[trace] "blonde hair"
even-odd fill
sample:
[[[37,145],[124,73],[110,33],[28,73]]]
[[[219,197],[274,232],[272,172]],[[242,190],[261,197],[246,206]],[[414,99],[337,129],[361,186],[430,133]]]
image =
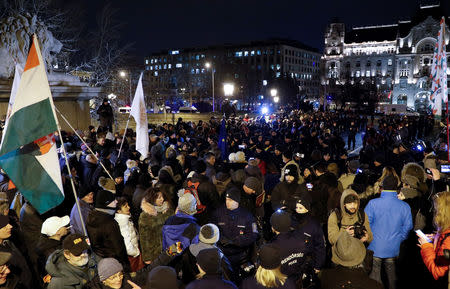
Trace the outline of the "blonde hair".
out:
[[[437,228],[438,232],[442,232],[449,228],[450,228],[450,193],[449,191],[445,191],[438,194],[436,198],[434,200],[435,211],[434,220],[435,225]]]
[[[381,186],[383,181],[387,176],[391,175],[397,179],[397,184],[400,185],[401,181],[400,182],[400,178],[393,167],[389,166],[387,166],[383,168],[382,174],[380,178],[378,179],[378,183],[379,181]]]
[[[265,269],[261,266],[259,266],[255,275],[256,281],[263,286],[268,288],[279,287],[284,286],[285,282],[286,282],[287,276],[282,273],[281,274],[280,267],[279,267],[275,269]]]

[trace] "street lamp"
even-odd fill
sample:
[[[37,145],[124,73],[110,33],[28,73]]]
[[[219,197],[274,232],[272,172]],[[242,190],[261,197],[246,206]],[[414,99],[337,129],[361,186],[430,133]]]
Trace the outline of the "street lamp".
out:
[[[223,84],[224,94],[226,96],[232,96],[234,91],[234,84],[230,83],[225,83]]]
[[[207,69],[211,68],[211,72],[212,86],[212,102],[213,112],[215,112],[215,102],[214,79],[214,74],[215,72],[213,67],[211,63],[206,61],[205,66]]]
[[[278,92],[276,88],[275,90],[274,88],[270,90],[270,93],[272,97],[276,97]]]
[[[275,103],[278,103],[279,101],[279,97],[277,96],[276,95],[273,99]]]
[[[128,78],[129,84],[129,100],[130,104],[132,102],[132,98],[131,93],[132,92],[131,85],[131,74],[132,73],[128,72],[129,76]],[[122,70],[122,71],[119,72],[120,77],[122,78],[126,78],[127,74],[127,72]]]

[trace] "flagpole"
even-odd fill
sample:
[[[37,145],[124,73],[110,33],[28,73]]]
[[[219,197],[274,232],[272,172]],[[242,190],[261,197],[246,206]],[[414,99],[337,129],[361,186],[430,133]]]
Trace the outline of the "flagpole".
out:
[[[118,156],[116,160],[116,164],[117,162],[120,158],[120,156],[123,145],[126,135],[126,134],[128,127],[131,116],[131,111],[130,111],[127,121],[126,125],[122,139],[118,154]]]
[[[56,106],[54,108],[64,120],[68,125],[74,132],[79,139],[80,139],[90,152],[96,159],[110,178],[114,181],[115,184],[117,184],[114,179],[111,175],[110,173],[103,164],[98,158],[89,146],[84,140],[77,132],[69,122],[64,115],[60,112]],[[62,137],[61,138],[62,140]]]

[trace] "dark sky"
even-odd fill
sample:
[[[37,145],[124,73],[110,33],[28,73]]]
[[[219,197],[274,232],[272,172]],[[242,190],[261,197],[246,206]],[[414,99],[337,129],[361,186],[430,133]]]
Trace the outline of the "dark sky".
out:
[[[436,3],[436,1],[398,0],[379,0],[375,1],[359,0],[269,0],[136,0],[82,0],[87,9],[91,22],[95,15],[94,11],[99,10],[103,3],[110,2],[119,10],[117,15],[124,24],[121,35],[122,43],[133,42],[133,53],[139,58],[161,50],[229,43],[235,43],[272,38],[288,38],[297,40],[314,47],[322,49],[323,45],[323,34],[326,26],[332,18],[338,17],[350,28],[356,26],[368,25],[391,24],[399,20],[406,20],[411,18],[420,3]],[[450,16],[449,4],[446,10]]]

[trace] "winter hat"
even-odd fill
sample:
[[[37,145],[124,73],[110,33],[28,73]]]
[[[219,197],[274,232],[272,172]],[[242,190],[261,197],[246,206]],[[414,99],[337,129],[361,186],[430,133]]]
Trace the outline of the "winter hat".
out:
[[[193,215],[197,213],[197,202],[195,198],[192,194],[188,193],[185,193],[179,198],[178,203],[178,209],[183,212],[189,215]]]
[[[298,173],[297,168],[296,166],[292,164],[293,165],[289,165],[285,168],[284,172],[285,176],[289,176],[298,177]]]
[[[109,191],[115,194],[116,192],[115,184],[114,180],[101,176],[98,181],[98,185],[105,190]]]
[[[237,202],[238,204],[240,201],[241,195],[241,191],[235,187],[232,187],[226,191],[226,197],[231,199]]]
[[[220,272],[221,264],[221,257],[219,252],[217,248],[207,248],[209,249],[204,249],[199,252],[196,258],[197,262],[197,263],[206,274],[216,274]]]
[[[258,165],[257,160],[254,158],[250,158],[248,161],[248,165],[251,166],[257,167]]]
[[[166,266],[157,266],[151,270],[147,277],[147,281],[146,283],[147,287],[142,287],[148,289],[175,289],[179,288],[179,284],[177,278],[176,272],[172,267]]]
[[[330,172],[327,172],[323,174],[320,179],[321,182],[329,187],[337,188],[338,186],[338,181],[337,176]]]
[[[70,222],[70,217],[67,215],[63,217],[60,217],[54,216],[46,219],[43,223],[41,229],[41,233],[50,237],[51,236],[55,235],[60,228],[67,226]]]
[[[70,251],[70,253],[76,256],[78,256],[82,254],[85,250],[89,249],[89,246],[86,240],[87,239],[84,235],[78,234],[70,234],[64,239],[63,244],[63,249],[66,250]]]
[[[205,172],[206,170],[206,165],[203,161],[199,160],[194,164],[194,169],[196,173],[200,174]]]
[[[231,176],[233,183],[244,183],[245,181],[246,175],[244,170],[242,169],[238,169],[240,170],[233,171],[235,172],[231,171]]]
[[[275,269],[281,266],[281,261],[280,250],[278,246],[269,243],[269,244],[264,245],[260,248],[259,255],[260,264],[262,268],[269,270]]]
[[[401,178],[402,180],[404,176],[409,175],[417,178],[419,181],[421,183],[426,181],[426,175],[425,171],[423,167],[416,163],[411,162],[411,163],[406,164],[403,168],[401,172]]]
[[[114,258],[104,258],[99,261],[97,267],[98,271],[98,275],[101,282],[116,274],[123,271],[123,266]]]
[[[115,196],[114,195],[111,191],[105,190],[100,190],[97,194],[96,198],[95,205],[96,208],[105,209],[112,209],[107,206],[115,200]]]
[[[245,167],[245,173],[250,176],[254,177],[258,177],[263,175],[262,174],[261,171],[259,167],[255,165],[249,165]],[[249,163],[251,162],[253,161],[249,161]],[[252,160],[255,161],[257,160]]]
[[[385,158],[383,154],[379,154],[377,155],[376,155],[374,160],[379,163],[382,164],[386,163],[385,162]]]
[[[245,157],[245,153],[243,151],[239,151],[235,153],[235,162],[238,163],[244,163],[246,162]]]
[[[382,183],[382,186],[383,190],[396,190],[398,186],[398,184],[397,180],[394,176],[390,175],[389,175],[385,177]]]
[[[291,151],[287,150],[282,153],[282,154],[285,158],[290,159],[292,159],[292,155],[293,155]]]
[[[411,175],[406,175],[402,177],[401,181],[406,184],[410,186],[410,187],[414,189],[418,189],[419,187],[419,180],[415,177]]]
[[[79,199],[82,199],[83,198],[91,192],[94,191],[88,186],[82,186],[78,189],[77,194]]]
[[[220,237],[220,233],[219,229],[215,224],[209,223],[205,225],[204,225],[200,228],[199,237],[199,241],[203,243],[209,244],[213,244],[217,243]]]
[[[342,231],[339,236],[337,240],[336,245],[332,247],[333,254],[332,255],[332,261],[336,264],[348,267],[356,266],[362,263],[366,255],[366,249],[363,243],[358,239],[351,237],[346,231]]]
[[[259,195],[262,189],[261,182],[255,177],[248,177],[245,181],[244,185],[249,188],[255,191],[257,196],[258,195]]]
[[[270,223],[273,228],[277,231],[281,233],[288,232],[290,231],[291,223],[291,214],[288,213],[281,210],[276,210],[272,215],[270,219]]]
[[[0,216],[0,229],[1,229],[9,224],[10,220],[9,221],[9,216],[1,215]]]

